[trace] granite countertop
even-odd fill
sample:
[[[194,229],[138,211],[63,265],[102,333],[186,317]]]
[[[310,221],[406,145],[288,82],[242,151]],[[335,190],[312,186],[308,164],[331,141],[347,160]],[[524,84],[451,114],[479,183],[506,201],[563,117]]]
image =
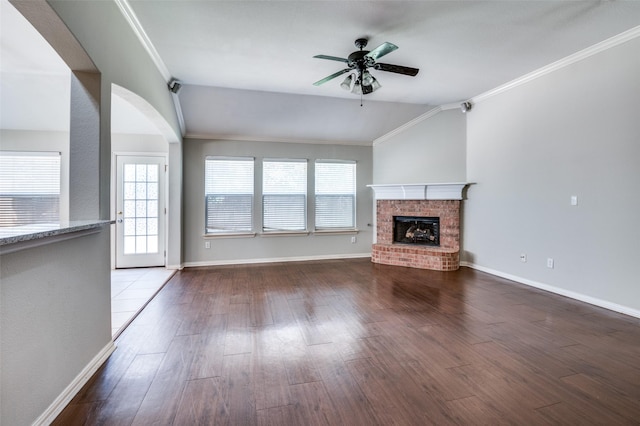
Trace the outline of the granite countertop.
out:
[[[103,226],[109,225],[113,221],[105,220],[81,220],[77,221],[73,221],[57,223],[37,224],[8,228],[0,228],[0,246],[5,246],[19,243],[45,239],[58,236],[97,229]]]

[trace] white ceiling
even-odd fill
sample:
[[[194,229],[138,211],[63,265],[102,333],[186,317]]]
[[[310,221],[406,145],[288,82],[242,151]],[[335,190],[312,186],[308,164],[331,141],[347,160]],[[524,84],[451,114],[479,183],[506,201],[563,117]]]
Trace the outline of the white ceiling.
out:
[[[640,25],[640,1],[252,1],[128,0],[129,5],[170,73],[185,84],[179,96],[188,135],[265,140],[333,141],[366,144],[438,105],[460,103],[625,31]],[[317,54],[345,57],[355,50],[354,39],[368,37],[370,49],[388,40],[400,47],[380,61],[421,69],[416,78],[379,71],[374,72],[383,88],[365,96],[362,108],[358,97],[340,89],[340,77],[316,88],[312,83],[343,68],[343,63],[312,58]],[[5,24],[3,15],[3,81],[4,77]]]

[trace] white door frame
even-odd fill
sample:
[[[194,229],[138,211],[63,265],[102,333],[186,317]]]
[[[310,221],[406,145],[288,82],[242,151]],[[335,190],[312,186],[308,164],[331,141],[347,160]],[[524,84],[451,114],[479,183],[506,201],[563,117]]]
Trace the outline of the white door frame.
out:
[[[163,241],[159,241],[159,245],[162,245],[162,260],[158,266],[166,266],[166,250],[168,239],[167,207],[169,202],[168,195],[168,181],[167,177],[168,154],[161,152],[112,152],[112,182],[111,199],[112,211],[111,215],[112,223],[111,243],[112,249],[112,256],[111,265],[112,269],[127,267],[143,267],[152,265],[139,264],[141,265],[133,264],[123,265],[118,263],[119,250],[118,233],[119,231],[118,226],[123,224],[118,223],[119,216],[118,203],[121,191],[123,190],[122,183],[118,181],[118,165],[119,161],[126,157],[139,157],[153,159],[160,159],[162,165],[160,169],[161,177],[161,183],[158,188],[161,201],[158,214],[161,215],[162,220],[158,220]]]

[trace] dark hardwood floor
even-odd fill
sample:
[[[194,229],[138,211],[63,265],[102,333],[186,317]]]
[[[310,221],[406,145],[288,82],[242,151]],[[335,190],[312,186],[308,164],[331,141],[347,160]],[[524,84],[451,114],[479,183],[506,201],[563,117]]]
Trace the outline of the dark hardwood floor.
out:
[[[56,420],[57,425],[345,425],[511,424],[522,425],[555,424],[638,424],[640,420],[640,320],[521,285],[466,268],[453,272],[439,272],[371,264],[368,259],[345,260],[186,269],[176,274],[117,340],[117,350]]]

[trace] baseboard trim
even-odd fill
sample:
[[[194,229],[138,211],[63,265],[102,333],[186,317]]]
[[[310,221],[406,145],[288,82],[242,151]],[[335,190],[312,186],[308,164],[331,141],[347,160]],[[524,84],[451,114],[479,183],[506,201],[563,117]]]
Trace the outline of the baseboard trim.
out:
[[[170,270],[174,270],[178,271],[183,269],[184,267],[183,263],[178,265],[166,265],[165,268]]]
[[[613,311],[634,317],[640,318],[640,310],[638,310],[611,302],[554,286],[513,275],[475,264],[461,261],[460,265],[503,278],[522,284],[553,293],[583,302]]]
[[[111,340],[85,367],[67,387],[39,417],[34,421],[33,425],[41,425],[45,426],[51,424],[93,375],[103,364],[116,348],[115,343]]]
[[[223,266],[228,265],[257,264],[262,263],[294,262],[304,261],[325,260],[347,259],[364,258],[371,257],[371,253],[357,253],[353,254],[328,255],[314,256],[303,256],[295,257],[273,258],[251,259],[224,260],[214,261],[185,262],[183,267]]]

